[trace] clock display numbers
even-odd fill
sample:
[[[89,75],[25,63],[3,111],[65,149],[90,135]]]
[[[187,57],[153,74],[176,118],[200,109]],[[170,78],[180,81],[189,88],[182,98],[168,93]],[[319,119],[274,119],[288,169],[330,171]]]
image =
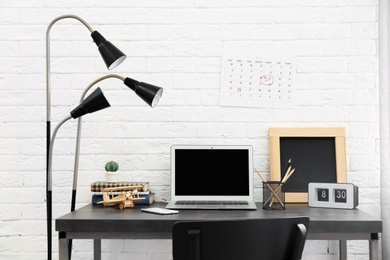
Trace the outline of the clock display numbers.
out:
[[[317,189],[317,193],[318,201],[329,201],[329,189]]]
[[[335,191],[335,202],[340,203],[346,203],[347,201],[347,190],[345,189],[337,189],[333,190]]]

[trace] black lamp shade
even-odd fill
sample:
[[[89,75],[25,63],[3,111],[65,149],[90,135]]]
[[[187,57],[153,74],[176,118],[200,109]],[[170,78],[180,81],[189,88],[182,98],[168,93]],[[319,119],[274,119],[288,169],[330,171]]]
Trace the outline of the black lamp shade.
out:
[[[100,88],[98,88],[93,92],[88,96],[88,97],[84,99],[82,103],[72,110],[70,114],[75,119],[84,115],[88,113],[92,113],[101,110],[105,108],[110,107],[110,105],[104,95]]]
[[[126,55],[117,48],[103,37],[98,31],[94,31],[91,35],[91,36],[98,47],[100,53],[108,69],[110,70],[114,68],[124,61],[126,57]]]
[[[163,90],[162,88],[157,86],[142,82],[139,82],[135,80],[130,78],[126,78],[124,82],[127,86],[131,89],[150,106],[152,107],[156,106],[162,96]]]

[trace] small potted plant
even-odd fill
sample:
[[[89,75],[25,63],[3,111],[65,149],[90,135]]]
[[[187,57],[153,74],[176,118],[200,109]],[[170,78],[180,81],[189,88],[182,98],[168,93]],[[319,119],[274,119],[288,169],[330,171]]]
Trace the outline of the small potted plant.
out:
[[[116,182],[117,180],[117,175],[119,174],[115,173],[118,171],[119,167],[118,163],[114,161],[110,161],[105,164],[106,176],[106,181],[111,182]]]

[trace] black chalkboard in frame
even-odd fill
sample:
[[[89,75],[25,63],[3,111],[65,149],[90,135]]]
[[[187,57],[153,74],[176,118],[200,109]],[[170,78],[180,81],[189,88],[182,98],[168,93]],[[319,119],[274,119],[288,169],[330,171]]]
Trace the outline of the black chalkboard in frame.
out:
[[[286,203],[308,203],[307,188],[308,183],[313,182],[336,183],[347,183],[346,158],[345,135],[345,129],[340,127],[321,127],[319,128],[270,128],[269,132],[270,150],[270,177],[271,181],[280,181],[284,175],[285,166],[290,158],[292,166],[296,169],[294,173],[284,186]]]

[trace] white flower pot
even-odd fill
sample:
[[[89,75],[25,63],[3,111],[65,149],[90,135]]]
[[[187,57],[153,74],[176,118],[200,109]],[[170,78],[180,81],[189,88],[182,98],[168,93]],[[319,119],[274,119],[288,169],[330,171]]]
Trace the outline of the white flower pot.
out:
[[[109,182],[116,182],[118,181],[117,177],[118,179],[118,173],[114,172],[107,172],[105,173],[106,181]]]

